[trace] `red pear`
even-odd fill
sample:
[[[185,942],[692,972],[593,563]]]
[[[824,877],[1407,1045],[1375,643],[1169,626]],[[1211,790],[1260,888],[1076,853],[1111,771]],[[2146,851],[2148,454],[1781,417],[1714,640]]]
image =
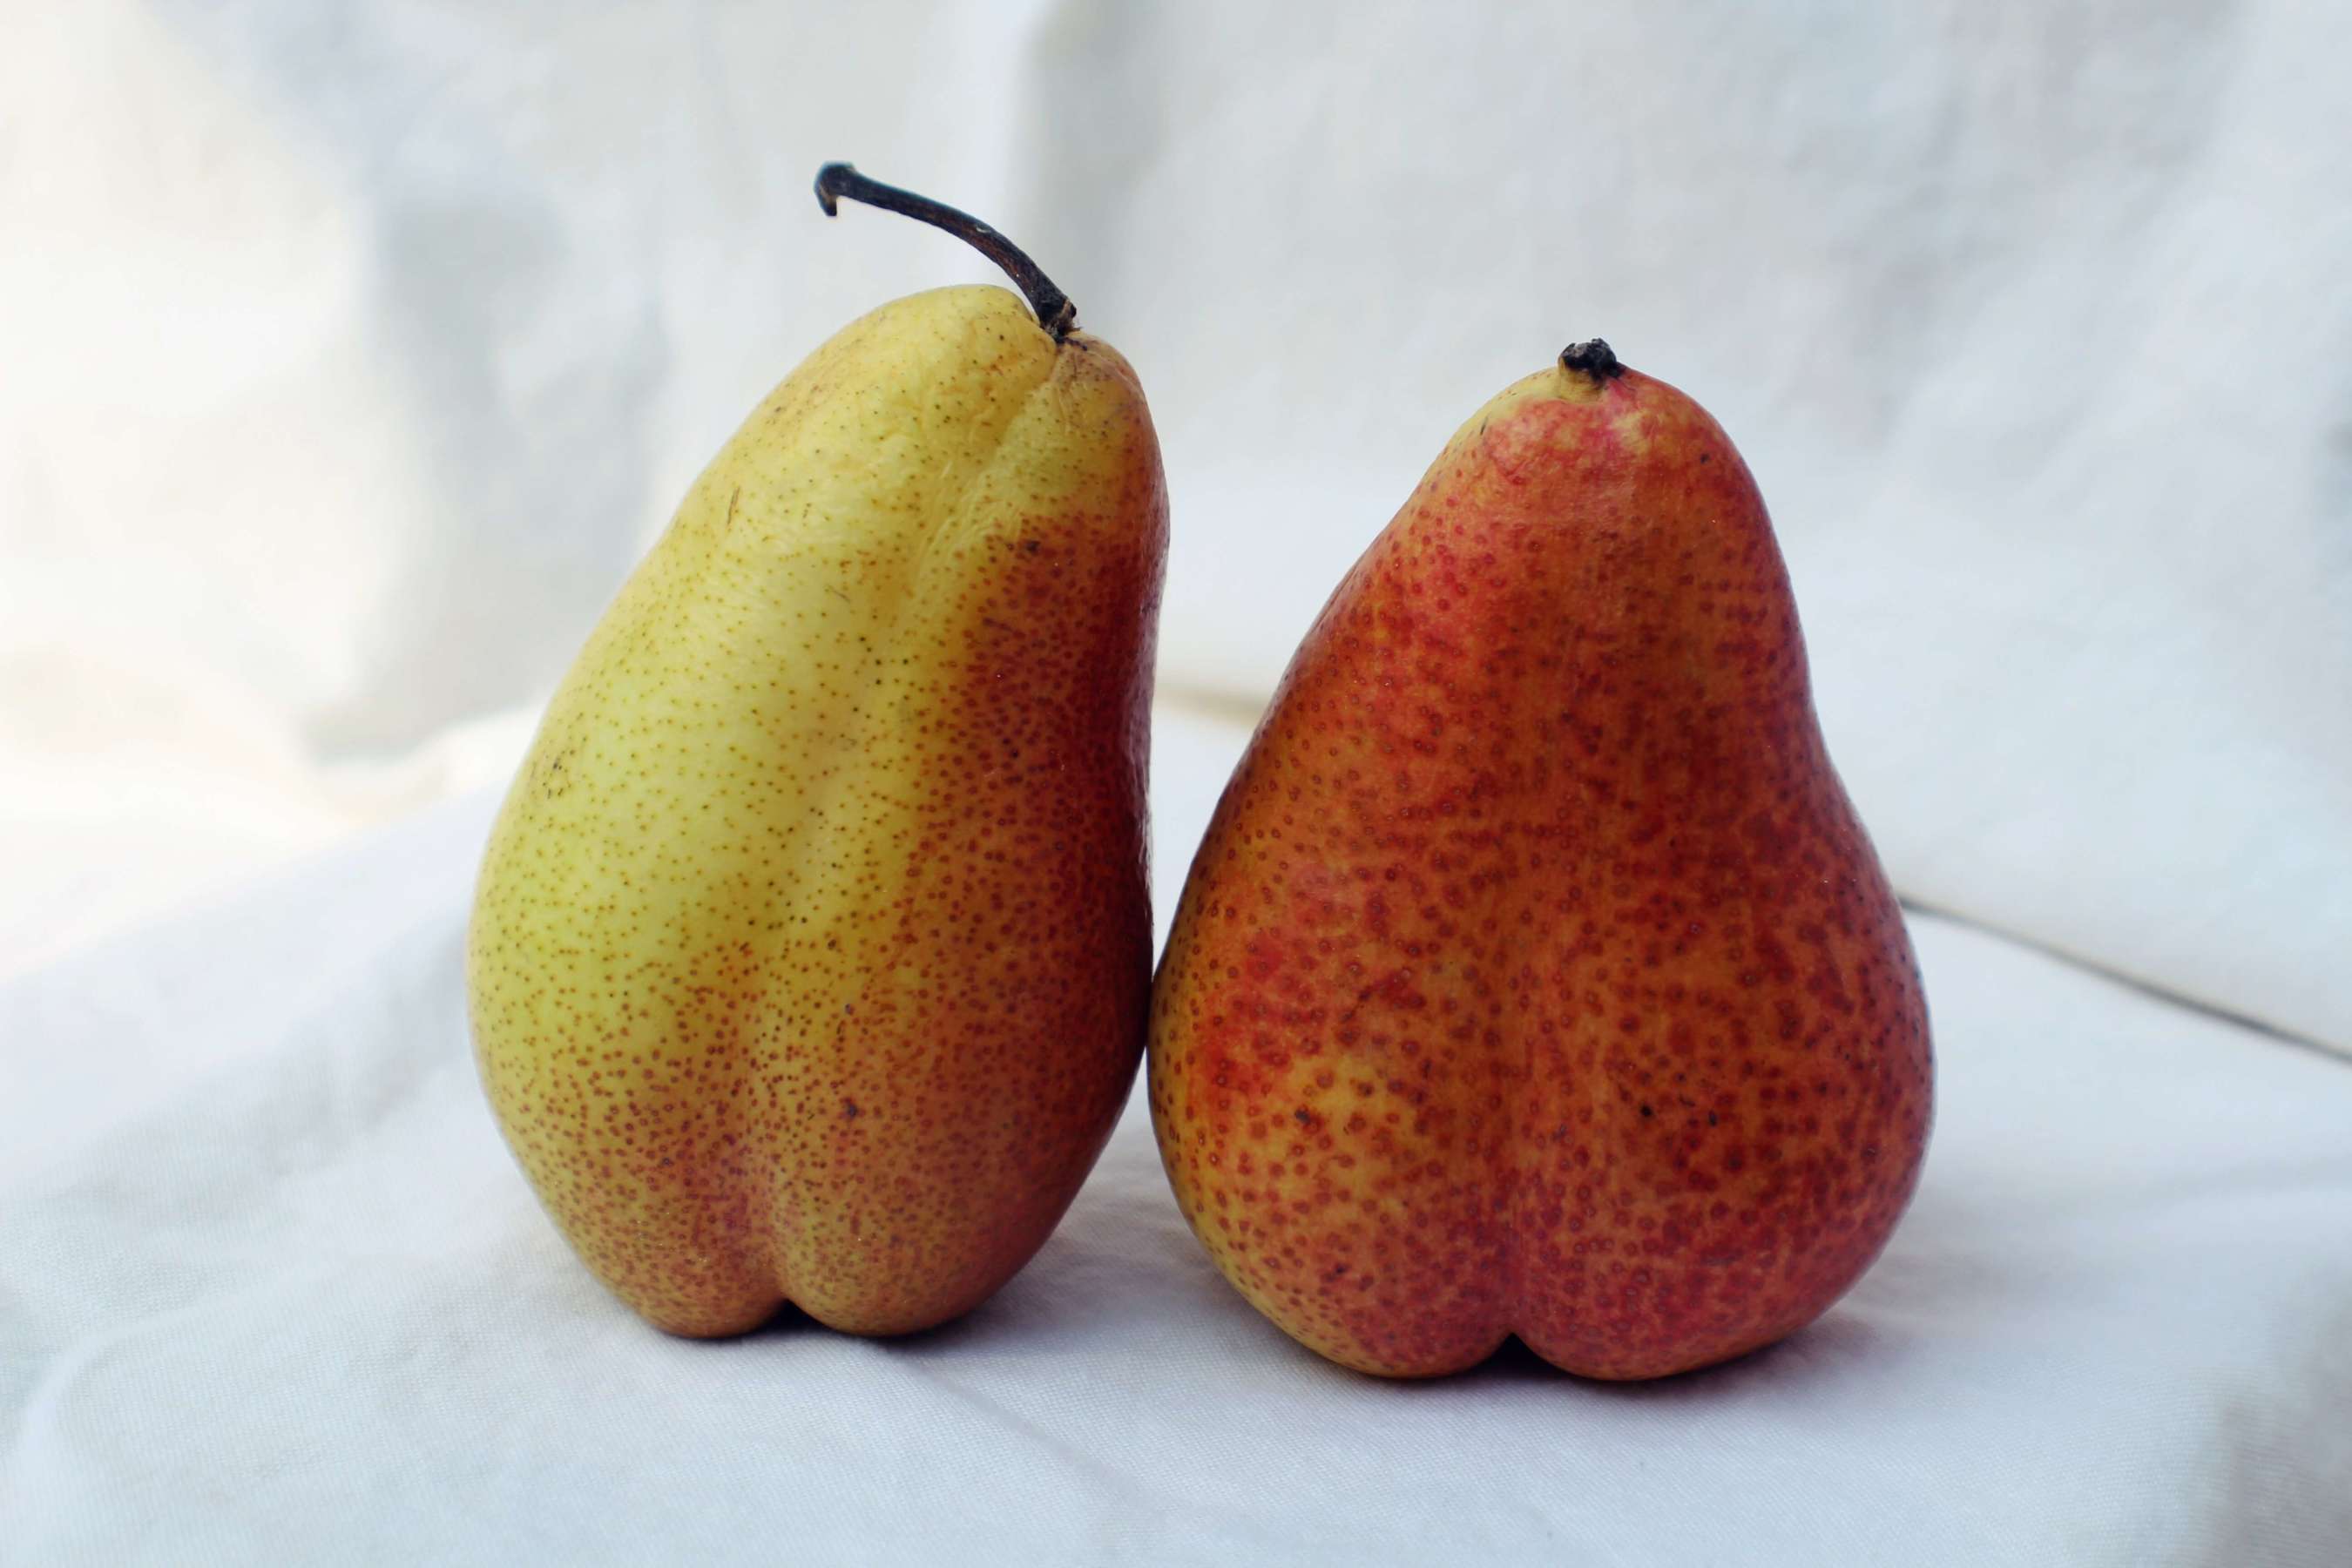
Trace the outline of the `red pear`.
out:
[[[1235,772],[1192,867],[1154,991],[1150,1098],[1165,1164],[1184,1213],[1219,1268],[1276,1325],[1333,1361],[1387,1376],[1439,1375],[1480,1363],[1511,1334],[1566,1371],[1613,1380],[1657,1376],[1717,1363],[1782,1338],[1825,1311],[1878,1254],[1914,1190],[1931,1120],[1931,1056],[1922,986],[1896,900],[1823,747],[1789,580],[1753,478],[1723,430],[1694,401],[1590,343],[1505,391],[1465,424],[1323,609]]]

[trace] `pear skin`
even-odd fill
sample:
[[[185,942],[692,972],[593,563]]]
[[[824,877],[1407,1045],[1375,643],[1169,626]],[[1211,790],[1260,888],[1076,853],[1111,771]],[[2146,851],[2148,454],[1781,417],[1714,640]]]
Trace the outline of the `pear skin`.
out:
[[[667,531],[611,605],[557,693],[491,835],[467,952],[479,1072],[502,1130],[542,1202],[588,1267],[628,1305],[665,1331],[704,1337],[750,1330],[790,1301],[833,1328],[884,1335],[937,1325],[987,1298],[1042,1245],[1100,1152],[1132,1082],[1143,1039],[1151,941],[1143,830],[1153,634],[1167,537],[1158,445],[1136,375],[1115,350],[1080,332],[1057,337],[1004,289],[965,286],[904,298],[856,321],[814,353],[756,409],[695,483]]]
[[[1824,1311],[1876,1257],[1914,1190],[1931,1120],[1931,1052],[1921,983],[1895,899],[1823,749],[1790,584],[1756,484],[1723,430],[1683,393],[1622,367],[1596,342],[1508,388],[1466,422],[1320,613],[1237,768],[1192,866],[1154,992],[1149,1094],[1165,1166],[1183,1211],[1217,1268],[1275,1324],[1326,1357],[1372,1373],[1423,1377],[1473,1366],[1514,1333],[1556,1366],[1601,1379],[1651,1378],[1722,1361],[1782,1338]]]

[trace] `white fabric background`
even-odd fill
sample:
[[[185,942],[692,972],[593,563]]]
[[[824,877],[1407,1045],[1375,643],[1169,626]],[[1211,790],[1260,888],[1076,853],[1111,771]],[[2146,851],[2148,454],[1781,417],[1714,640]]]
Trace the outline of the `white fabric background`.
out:
[[[1464,416],[1570,340],[1595,334],[1709,405],[1759,472],[1795,575],[1830,744],[1906,898],[2327,1048],[2352,1039],[2352,13],[2331,0],[2036,0],[1918,7],[917,5],[597,6],[0,0],[0,1370],[13,1417],[0,1532],[72,1561],[278,1546],[292,1556],[642,1554],[781,1538],[829,1556],[899,1558],[954,1527],[979,1551],[1424,1558],[1429,1542],[1603,1561],[1767,1555],[2134,1562],[2346,1556],[2350,1074],[2336,1059],[2133,994],[1994,938],[1921,919],[1946,1097],[1919,1208],[1851,1304],[1785,1352],[1643,1395],[1600,1393],[1513,1368],[1407,1394],[1334,1378],[1255,1322],[1189,1248],[1132,1117],[1060,1237],[976,1326],[897,1352],[786,1331],[726,1352],[647,1340],[571,1265],[491,1136],[466,1062],[451,964],[482,817],[547,688],[698,468],[765,389],[842,321],[898,292],[989,273],[953,242],[877,213],[822,219],[806,182],[832,156],[971,206],[1028,244],[1142,373],[1162,430],[1174,506],[1159,740],[1162,904],[1253,711],[1319,601]],[[206,901],[263,868],[406,820],[238,902]]]
[[[762,391],[842,321],[897,292],[988,270],[953,241],[875,213],[825,225],[806,184],[826,156],[962,199],[1028,243],[1143,373],[1162,426],[1177,513],[1164,640],[1170,689],[1257,701],[1325,592],[1470,410],[1572,338],[1598,333],[1713,408],[1759,471],[1798,581],[1831,744],[1904,892],[2311,1038],[2352,1041],[2352,13],[2332,0],[2079,0],[1899,9],[1829,5],[1504,8],[1192,5],[484,6],[100,0],[14,10],[0,77],[12,130],[0,162],[0,659],[11,889],[0,937],[19,967],[148,897],[499,774],[520,726],[456,731],[542,693],[693,473]]]

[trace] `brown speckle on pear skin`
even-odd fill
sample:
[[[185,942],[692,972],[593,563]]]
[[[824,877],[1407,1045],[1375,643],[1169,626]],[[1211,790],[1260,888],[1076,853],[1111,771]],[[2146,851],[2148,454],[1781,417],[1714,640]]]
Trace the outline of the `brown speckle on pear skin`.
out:
[[[671,1332],[713,1336],[754,1328],[787,1300],[839,1329],[888,1334],[935,1325],[984,1300],[1043,1243],[1107,1140],[1140,1056],[1150,957],[1142,824],[1153,626],[1167,534],[1158,446],[1133,372],[1104,344],[1053,342],[1009,291],[972,287],[902,299],[847,327],[775,390],[719,453],[599,626],[555,698],[490,838],[467,947],[478,1063],[502,1130],[544,1204],[588,1266],[631,1307]]]
[[[1759,494],[1729,439],[1688,397],[1637,372],[1601,377],[1559,366],[1514,385],[1470,420],[1332,597],[1302,646],[1226,791],[1192,867],[1155,989],[1149,1089],[1163,1159],[1183,1211],[1219,1268],[1280,1328],[1336,1362],[1384,1375],[1427,1376],[1475,1365],[1512,1334],[1567,1371],[1609,1379],[1656,1376],[1715,1363],[1780,1339],[1822,1313],[1877,1255],[1914,1189],[1931,1117],[1930,1041],[1917,972],[1894,895],[1822,748],[1790,589]]]

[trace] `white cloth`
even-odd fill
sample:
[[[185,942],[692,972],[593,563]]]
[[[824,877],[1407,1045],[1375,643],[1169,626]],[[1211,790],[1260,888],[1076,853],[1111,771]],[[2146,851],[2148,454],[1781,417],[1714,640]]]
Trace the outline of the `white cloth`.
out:
[[[1139,1093],[1070,1216],[1028,1269],[966,1321],[898,1344],[856,1342],[802,1322],[729,1343],[666,1340],[608,1298],[560,1241],[500,1143],[472,1072],[459,1000],[460,930],[489,802],[478,797],[411,822],[240,901],[0,989],[0,1038],[36,1070],[0,1102],[0,1405],[14,1417],[0,1495],[0,1558],[28,1563],[220,1562],[1430,1563],[2272,1564],[2338,1568],[2352,1531],[2352,1074],[2340,1060],[2190,1013],[1931,916],[1916,922],[1941,1051],[1942,1106],[1920,1194],[1883,1259],[1828,1317],[1784,1346],[1725,1368],[1635,1389],[1580,1383],[1518,1355],[1443,1384],[1387,1384],[1327,1365],[1267,1325],[1213,1271],[1166,1192]],[[1240,731],[1163,719],[1156,794],[1164,900],[1241,741]]]
[[[1319,602],[1463,416],[1571,339],[1597,335],[1713,408],[1756,468],[1790,559],[1831,747],[1906,896],[2344,1051],[2352,1041],[2352,13],[2328,0],[1940,7],[1113,5],[1102,0],[636,7],[93,0],[6,8],[0,47],[0,1562],[915,1560],[2315,1563],[2352,1561],[2352,1075],[2342,1061],[2160,1001],[1940,918],[1916,921],[1942,1066],[1942,1116],[1916,1209],[1846,1304],[1786,1349],[1654,1389],[1602,1390],[1515,1362],[1434,1388],[1370,1384],[1297,1352],[1223,1287],[1181,1228],[1136,1108],[1037,1263],[966,1324],[897,1347],[790,1328],[724,1347],[661,1341],[610,1303],[563,1248],[497,1142],[467,1058],[456,957],[473,858],[538,701],[709,452],[801,354],[860,310],[914,288],[991,275],[954,242],[868,211],[825,224],[806,181],[835,156],[972,207],[1028,244],[1143,374],[1164,437],[1174,509],[1155,794],[1162,920],[1240,732]],[[261,889],[100,942],[255,868],[397,822]]]
[[[1599,334],[1716,412],[1758,471],[1793,569],[1831,747],[1905,894],[2344,1049],[2352,1037],[2352,12],[2336,0],[2088,0],[2021,8],[1773,6],[1115,5],[1097,0],[651,8],[358,3],[325,25],[304,1],[94,0],[11,14],[0,85],[0,967],[19,966],[203,880],[500,775],[517,733],[450,731],[541,695],[695,471],[776,378],[855,313],[916,287],[993,274],[956,241],[866,210],[827,225],[807,182],[833,156],[971,205],[1027,244],[1142,373],[1164,436],[1175,512],[1163,648],[1167,689],[1256,703],[1324,596],[1462,418],[1572,339]]]

